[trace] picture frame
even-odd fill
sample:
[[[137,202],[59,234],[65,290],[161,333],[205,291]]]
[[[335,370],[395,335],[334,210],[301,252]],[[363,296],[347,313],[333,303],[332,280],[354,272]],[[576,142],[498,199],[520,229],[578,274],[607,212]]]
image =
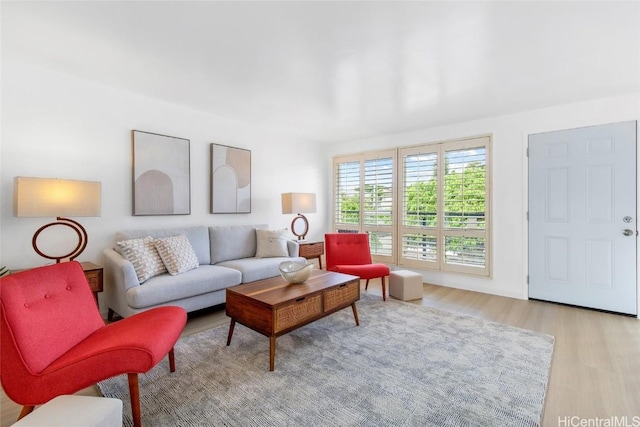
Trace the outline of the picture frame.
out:
[[[186,139],[137,130],[132,130],[133,172],[133,216],[152,215],[189,215],[191,207],[190,188],[190,141]]]
[[[210,149],[211,171],[210,178],[211,200],[210,207],[212,214],[251,213],[251,151],[244,149],[212,143]]]

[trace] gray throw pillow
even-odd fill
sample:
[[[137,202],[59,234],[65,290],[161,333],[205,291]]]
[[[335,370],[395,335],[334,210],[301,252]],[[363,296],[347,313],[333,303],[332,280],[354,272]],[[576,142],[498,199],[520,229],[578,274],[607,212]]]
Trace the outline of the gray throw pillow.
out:
[[[280,257],[284,257],[288,256],[287,244],[286,229],[278,230],[261,230],[256,230],[257,243],[256,258]]]

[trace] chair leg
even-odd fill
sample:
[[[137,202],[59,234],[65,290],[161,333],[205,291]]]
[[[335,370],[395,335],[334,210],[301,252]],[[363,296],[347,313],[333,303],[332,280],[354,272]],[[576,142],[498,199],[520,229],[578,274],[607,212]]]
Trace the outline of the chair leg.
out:
[[[24,417],[30,413],[34,410],[35,406],[23,406],[23,407],[18,417],[18,420],[22,419]]]
[[[369,279],[366,279],[365,290],[366,290],[368,289]]]
[[[175,367],[175,359],[174,348],[173,348],[169,351],[168,356],[169,356],[170,372],[175,372],[176,368]]]
[[[109,308],[108,307],[107,320],[109,321],[113,321],[113,318],[115,313],[113,309]]]
[[[138,373],[128,373],[129,390],[130,394],[131,405],[132,415],[134,427],[141,427],[141,420],[140,399],[139,388]]]
[[[385,282],[385,278],[384,275],[381,279],[382,285],[382,291],[383,301],[386,301],[386,291]]]

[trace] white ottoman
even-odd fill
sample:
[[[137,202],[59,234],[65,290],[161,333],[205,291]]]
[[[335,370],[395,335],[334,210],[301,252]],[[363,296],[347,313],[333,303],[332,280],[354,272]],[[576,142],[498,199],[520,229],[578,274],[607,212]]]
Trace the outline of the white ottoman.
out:
[[[422,299],[423,297],[423,278],[421,274],[412,271],[404,270],[395,270],[390,272],[389,281],[389,295],[397,299],[405,301],[409,300]]]
[[[36,409],[13,425],[15,427],[43,427],[122,427],[122,401],[118,399],[93,396],[75,395],[62,395],[53,399]]]

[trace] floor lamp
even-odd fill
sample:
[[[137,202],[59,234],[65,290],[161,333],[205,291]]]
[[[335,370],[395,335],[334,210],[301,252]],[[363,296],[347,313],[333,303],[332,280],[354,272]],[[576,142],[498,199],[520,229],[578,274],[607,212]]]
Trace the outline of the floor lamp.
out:
[[[19,217],[56,217],[56,221],[44,225],[37,230],[32,239],[32,245],[35,251],[42,257],[60,262],[67,259],[72,260],[81,254],[87,246],[88,238],[87,232],[81,224],[66,217],[96,217],[101,215],[101,182],[45,178],[17,177],[14,180],[14,216]],[[54,226],[64,226],[73,229],[78,237],[78,243],[73,250],[65,254],[46,254],[38,246],[38,238],[42,232]]]

